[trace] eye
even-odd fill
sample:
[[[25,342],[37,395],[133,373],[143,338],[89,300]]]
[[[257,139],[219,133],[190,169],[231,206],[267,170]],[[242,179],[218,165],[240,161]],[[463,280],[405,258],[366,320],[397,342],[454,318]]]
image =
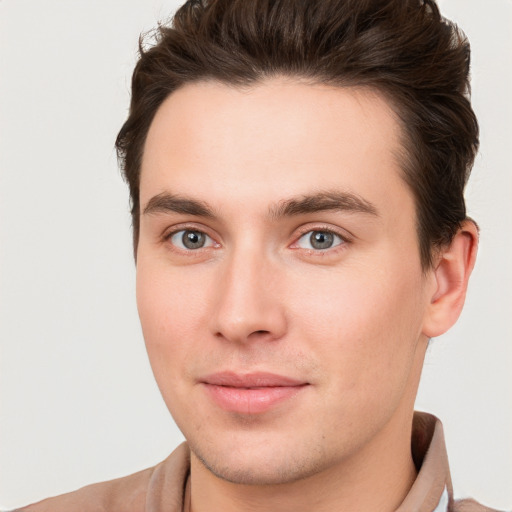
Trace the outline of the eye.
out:
[[[325,250],[341,245],[345,241],[340,236],[330,231],[320,230],[316,230],[314,231],[310,231],[301,236],[297,242],[297,244],[301,249]]]
[[[173,233],[169,238],[172,244],[183,250],[193,250],[213,246],[214,244],[213,240],[203,232],[195,230],[185,229]]]

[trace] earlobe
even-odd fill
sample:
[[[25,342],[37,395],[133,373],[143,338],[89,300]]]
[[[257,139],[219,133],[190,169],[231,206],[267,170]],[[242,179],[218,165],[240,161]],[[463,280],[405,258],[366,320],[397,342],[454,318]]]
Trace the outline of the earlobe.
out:
[[[463,307],[469,278],[475,263],[478,243],[478,228],[472,220],[466,219],[458,231],[449,246],[443,249],[438,256],[435,268],[432,277],[434,281],[434,290],[430,298],[423,324],[423,334],[430,338],[438,336],[447,331],[458,319]]]

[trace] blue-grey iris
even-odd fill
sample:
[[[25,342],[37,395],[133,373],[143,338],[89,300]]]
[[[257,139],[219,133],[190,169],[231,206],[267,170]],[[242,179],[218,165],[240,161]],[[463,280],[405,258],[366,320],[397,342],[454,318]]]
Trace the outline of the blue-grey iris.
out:
[[[189,249],[197,249],[203,247],[205,243],[206,239],[205,234],[197,231],[185,231],[182,236],[182,241],[184,246]]]
[[[312,247],[316,249],[327,249],[333,246],[334,240],[334,236],[332,233],[321,231],[313,231],[310,237],[310,242]]]

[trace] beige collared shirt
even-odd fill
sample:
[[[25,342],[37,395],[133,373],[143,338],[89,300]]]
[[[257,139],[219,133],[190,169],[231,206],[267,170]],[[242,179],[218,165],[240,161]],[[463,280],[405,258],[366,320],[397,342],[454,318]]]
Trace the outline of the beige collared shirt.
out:
[[[44,500],[16,511],[18,512],[185,512],[189,509],[190,493],[188,482],[190,463],[190,452],[187,444],[183,443],[175,449],[167,459],[155,466],[126,477],[106,482],[91,485],[70,493]],[[448,461],[441,422],[433,416],[425,413],[415,413],[412,434],[412,455],[418,470],[418,475],[408,494],[396,512],[492,512],[492,509],[482,506],[471,500],[462,500],[454,503]]]

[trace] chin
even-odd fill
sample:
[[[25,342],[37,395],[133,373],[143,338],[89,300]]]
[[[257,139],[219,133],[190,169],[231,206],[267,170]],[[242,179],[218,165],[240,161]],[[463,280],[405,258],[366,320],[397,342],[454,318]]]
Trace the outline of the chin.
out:
[[[275,485],[295,482],[321,472],[327,465],[325,454],[320,446],[315,447],[311,446],[305,450],[297,451],[297,445],[293,448],[261,440],[252,447],[245,443],[238,444],[234,442],[223,448],[217,444],[213,450],[209,449],[212,445],[197,446],[189,442],[190,448],[195,456],[212,474],[221,479],[232,483],[244,485]]]

